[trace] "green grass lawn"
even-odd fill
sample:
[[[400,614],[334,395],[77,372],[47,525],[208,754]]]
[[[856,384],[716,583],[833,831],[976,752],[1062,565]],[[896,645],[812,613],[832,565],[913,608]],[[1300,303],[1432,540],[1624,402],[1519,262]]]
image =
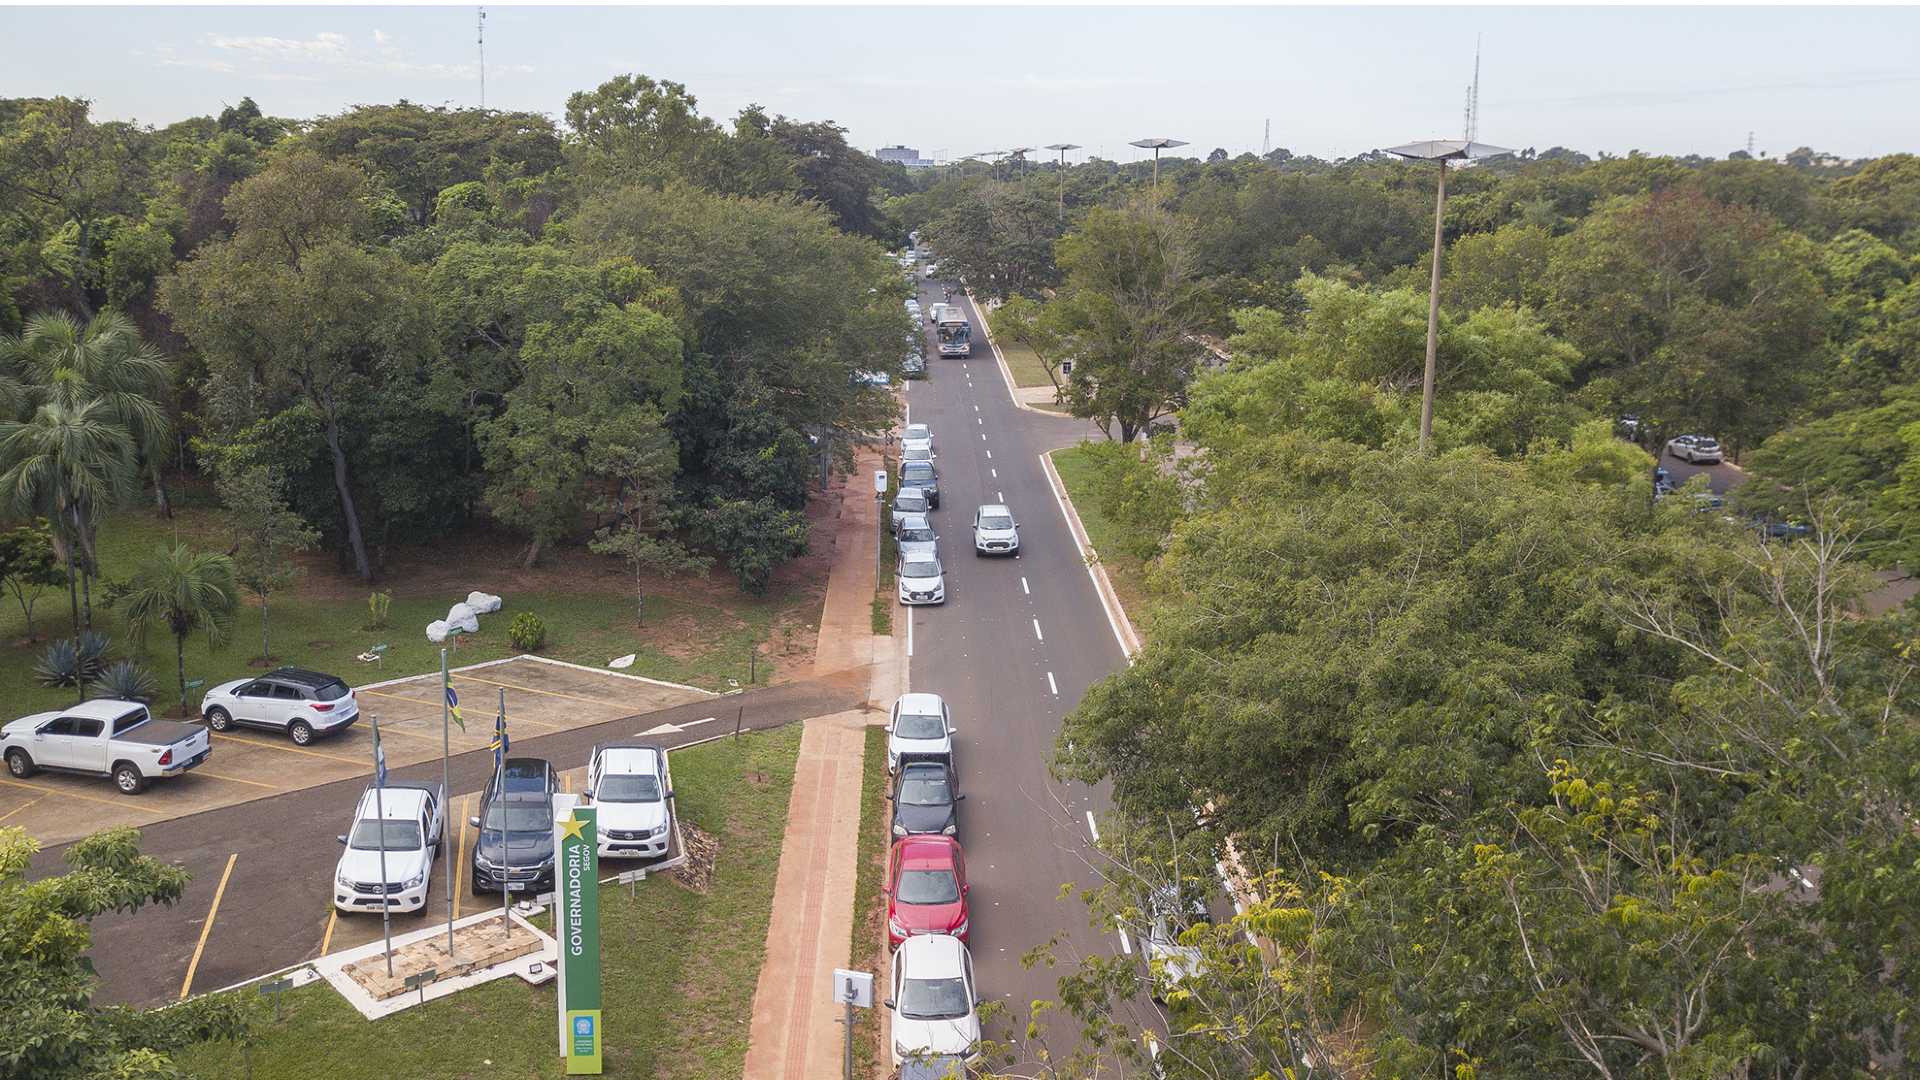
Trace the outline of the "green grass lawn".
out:
[[[1041,360],[1032,349],[1022,343],[995,341],[1017,386],[1025,387],[1053,385]]]
[[[1124,526],[1106,516],[1091,493],[1093,464],[1083,449],[1076,447],[1052,453],[1052,460],[1070,499],[1086,530],[1090,543],[1109,576],[1129,618],[1138,626],[1145,613],[1148,591],[1146,565],[1140,560],[1122,553],[1118,541]]]
[[[884,885],[886,861],[890,844],[889,819],[885,797],[889,785],[886,764],[887,733],[884,727],[870,726],[866,731],[856,885],[849,957],[852,969],[874,973],[877,985],[887,984],[886,958],[882,941],[887,908],[881,892]],[[886,1049],[880,1042],[877,1010],[856,1010],[855,1039],[855,1076],[873,1076]]]
[[[672,763],[681,818],[720,838],[712,891],[703,896],[661,876],[641,883],[631,901],[626,887],[604,886],[601,901],[607,1076],[668,1080],[738,1080],[746,1055],[752,999],[762,961],[781,844],[802,728],[796,725],[674,752]],[[324,983],[287,993],[283,1020],[262,1026],[251,1049],[252,1077],[263,1080],[556,1077],[562,1067],[556,1046],[555,986],[533,987],[510,977],[369,1023]],[[240,1046],[206,1043],[176,1057],[177,1063],[203,1079],[247,1076]]]
[[[813,631],[821,595],[816,588],[777,589],[758,599],[739,592],[721,570],[715,584],[678,582],[647,595],[643,621],[637,623],[629,579],[573,551],[540,591],[518,593],[489,581],[514,579],[513,573],[474,568],[468,587],[414,581],[398,572],[376,587],[393,594],[388,627],[367,630],[369,588],[312,562],[292,590],[275,596],[270,609],[274,660],[330,672],[358,684],[438,669],[440,647],[428,641],[423,630],[472,588],[500,592],[506,603],[500,612],[482,617],[480,633],[463,637],[449,659],[454,666],[515,655],[507,630],[516,612],[533,611],[546,623],[547,637],[540,654],[597,667],[631,651],[638,657],[628,672],[724,691],[730,679],[748,683],[751,651],[762,646],[753,679],[763,685],[775,675],[780,636]],[[28,644],[22,612],[9,595],[0,610],[0,691],[11,709],[6,718],[70,703],[74,691],[38,687],[31,673],[49,638],[68,635],[71,622],[66,591],[48,589],[34,608],[38,643]],[[176,526],[148,511],[130,511],[110,517],[100,531],[102,577],[124,580],[156,547],[173,542]],[[261,655],[261,615],[255,600],[245,596],[229,644],[211,653],[204,633],[187,640],[186,677],[215,683],[256,670],[248,661]],[[103,607],[97,584],[94,596],[94,628],[111,636],[115,657],[131,656],[150,667],[160,688],[156,704],[171,710],[178,698],[173,639],[161,632],[137,649],[120,615]],[[230,543],[214,510],[189,509],[178,514],[179,539],[202,549],[224,550]],[[378,667],[354,659],[377,642],[390,646]]]

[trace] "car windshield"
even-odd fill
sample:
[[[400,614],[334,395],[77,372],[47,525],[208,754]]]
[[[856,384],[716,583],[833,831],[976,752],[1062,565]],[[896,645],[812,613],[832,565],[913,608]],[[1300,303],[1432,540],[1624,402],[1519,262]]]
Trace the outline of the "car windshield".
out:
[[[938,328],[939,339],[943,342],[966,341],[970,336],[970,327],[965,324],[955,325],[943,325]]]
[[[350,847],[359,850],[372,850],[405,851],[419,850],[422,843],[421,830],[418,822],[409,820],[400,821],[390,820],[384,822],[384,846],[382,842],[382,823],[369,819],[364,819],[356,823],[350,838]]]
[[[537,803],[516,802],[512,803],[496,803],[490,806],[482,826],[491,831],[531,832],[543,831],[552,827],[551,813],[548,808]]]
[[[1705,449],[1713,449],[1719,447],[1716,439],[1702,437],[1696,440],[1695,445],[1700,448]]]
[[[917,542],[932,542],[936,540],[936,533],[929,527],[920,527],[918,528],[903,528],[899,537],[900,541]]]
[[[1013,522],[1009,516],[1001,515],[985,515],[980,520],[980,528],[987,530],[1007,530],[1012,528]]]
[[[898,898],[900,902],[910,904],[949,904],[957,901],[961,895],[955,875],[950,870],[908,870],[901,875],[898,887]]]
[[[934,474],[931,464],[921,463],[908,463],[903,467],[902,474],[908,481],[921,480],[931,480]]]
[[[945,730],[942,718],[936,715],[901,714],[897,723],[895,731],[897,736],[904,739],[937,739],[944,736]]]
[[[605,802],[651,802],[661,800],[661,789],[657,777],[643,774],[630,775],[607,775],[602,777],[594,792],[594,800]]]
[[[964,980],[958,977],[940,979],[905,979],[899,1004],[900,1015],[906,1019],[923,1020],[958,1019],[969,1015],[971,1007]]]
[[[920,579],[940,576],[941,570],[939,562],[928,560],[915,560],[903,564],[901,571],[901,577]]]
[[[904,438],[908,440],[921,440],[930,438],[930,428],[923,424],[911,424],[906,427]]]
[[[943,806],[952,804],[952,798],[949,781],[944,775],[923,775],[910,777],[902,782],[899,800],[903,804],[921,806]]]
[[[313,700],[325,702],[337,700],[349,694],[349,689],[342,681],[334,680],[322,686],[313,693]]]
[[[906,446],[903,451],[904,460],[928,460],[931,454],[930,447],[924,444]]]
[[[895,508],[902,511],[918,513],[923,512],[927,509],[927,500],[921,495],[900,495],[895,502]]]

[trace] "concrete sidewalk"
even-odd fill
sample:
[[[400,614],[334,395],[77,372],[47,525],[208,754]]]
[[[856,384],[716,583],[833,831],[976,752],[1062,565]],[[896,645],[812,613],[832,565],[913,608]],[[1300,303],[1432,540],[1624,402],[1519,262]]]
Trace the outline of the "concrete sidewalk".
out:
[[[744,1076],[756,1080],[813,1080],[840,1075],[843,1041],[839,1007],[829,1000],[831,970],[849,965],[858,850],[866,726],[884,722],[894,698],[906,690],[907,667],[903,635],[871,634],[871,603],[876,587],[879,508],[871,493],[870,476],[884,461],[877,449],[861,449],[851,475],[840,482],[841,507],[834,538],[835,550],[816,652],[816,675],[867,669],[867,707],[808,719],[802,736],[779,865],[764,962],[755,992]]]

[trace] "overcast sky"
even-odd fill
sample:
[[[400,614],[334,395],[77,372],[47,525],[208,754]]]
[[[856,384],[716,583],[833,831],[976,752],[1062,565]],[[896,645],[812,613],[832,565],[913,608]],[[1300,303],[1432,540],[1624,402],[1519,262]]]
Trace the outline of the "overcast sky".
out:
[[[1321,8],[977,7],[856,8],[488,7],[486,41],[487,105],[560,115],[567,94],[629,71],[685,82],[708,115],[724,120],[751,102],[803,120],[834,119],[865,149],[901,142],[941,156],[1070,141],[1108,158],[1133,160],[1130,138],[1183,137],[1197,149],[1260,150],[1263,120],[1271,119],[1273,146],[1333,157],[1418,138],[1459,136],[1476,35],[1483,37],[1480,139],[1500,146],[1725,155],[1754,132],[1757,150],[1781,154],[1801,144],[1850,157],[1920,149],[1920,8]],[[269,114],[308,118],[360,103],[408,100],[466,106],[480,100],[473,7],[0,8],[0,96],[88,96],[102,116],[162,124],[253,96]]]

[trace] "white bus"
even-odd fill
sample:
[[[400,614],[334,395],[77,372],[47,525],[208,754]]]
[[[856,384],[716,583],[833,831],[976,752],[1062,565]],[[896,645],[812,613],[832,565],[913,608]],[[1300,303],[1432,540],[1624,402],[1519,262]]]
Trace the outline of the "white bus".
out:
[[[966,357],[971,356],[971,325],[957,306],[949,306],[936,323],[936,329],[939,355]]]

